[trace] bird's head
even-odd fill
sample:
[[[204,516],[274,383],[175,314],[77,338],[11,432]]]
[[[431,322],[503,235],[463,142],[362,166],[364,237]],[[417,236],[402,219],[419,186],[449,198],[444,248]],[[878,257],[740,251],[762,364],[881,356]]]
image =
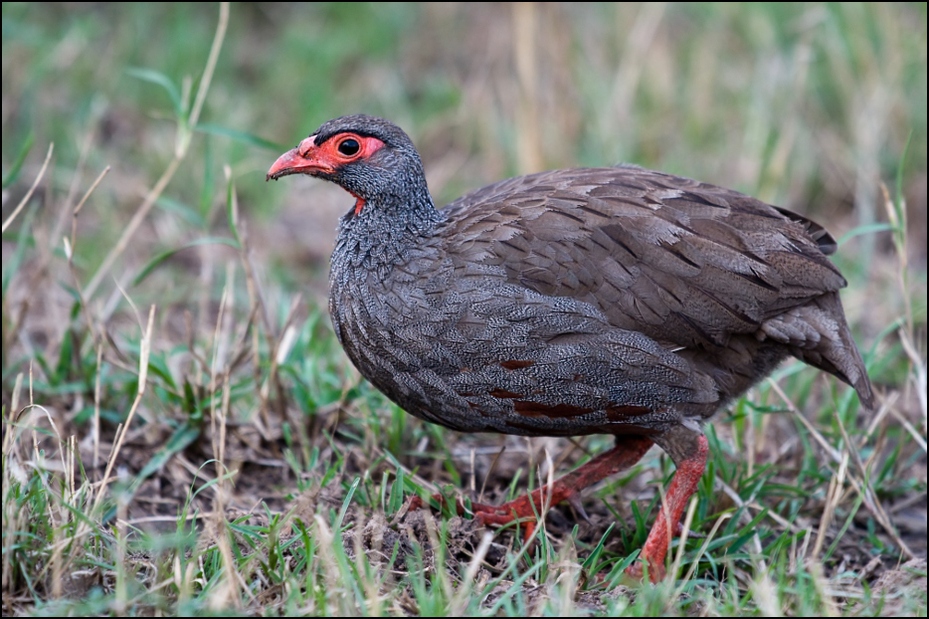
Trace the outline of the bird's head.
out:
[[[328,121],[293,149],[280,156],[268,171],[266,179],[270,180],[293,174],[306,174],[334,182],[356,197],[355,215],[359,215],[368,205],[385,207],[399,206],[424,192],[428,196],[422,162],[412,142],[404,131],[389,121],[366,115],[350,115]]]

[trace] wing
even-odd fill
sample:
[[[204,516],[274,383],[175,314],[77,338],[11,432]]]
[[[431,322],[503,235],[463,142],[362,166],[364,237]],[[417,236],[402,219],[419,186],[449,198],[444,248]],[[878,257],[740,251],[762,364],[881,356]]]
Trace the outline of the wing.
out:
[[[732,335],[757,332],[762,322],[845,285],[845,280],[825,256],[836,244],[823,228],[804,218],[731,190],[633,166],[610,168],[563,170],[509,179],[460,198],[443,209],[454,232],[448,252],[458,260],[503,268],[508,281],[545,295],[574,298],[597,306],[614,326],[644,334],[668,346],[725,345]]]

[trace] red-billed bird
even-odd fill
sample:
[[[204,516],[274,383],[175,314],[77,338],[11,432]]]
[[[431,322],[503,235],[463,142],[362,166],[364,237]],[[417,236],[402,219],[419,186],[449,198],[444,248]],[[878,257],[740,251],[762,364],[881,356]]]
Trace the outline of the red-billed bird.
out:
[[[583,488],[635,464],[654,443],[669,454],[677,467],[662,509],[630,574],[640,578],[646,565],[653,582],[663,578],[669,543],[704,470],[709,447],[701,426],[716,412],[792,356],[829,373],[854,387],[863,405],[873,409],[874,397],[865,367],[848,327],[837,292],[847,283],[826,255],[837,249],[833,238],[815,222],[729,189],[632,166],[557,170],[508,179],[477,190],[437,210],[428,189],[421,160],[410,138],[396,125],[373,116],[357,115],[332,119],[273,164],[268,179],[301,173],[335,182],[357,200],[340,222],[330,273],[330,314],[337,337],[360,373],[404,410],[420,418],[461,432],[490,432],[534,436],[615,435],[615,446],[549,486],[501,506],[473,505],[476,516],[486,523],[499,524],[536,517],[545,501],[574,500]]]

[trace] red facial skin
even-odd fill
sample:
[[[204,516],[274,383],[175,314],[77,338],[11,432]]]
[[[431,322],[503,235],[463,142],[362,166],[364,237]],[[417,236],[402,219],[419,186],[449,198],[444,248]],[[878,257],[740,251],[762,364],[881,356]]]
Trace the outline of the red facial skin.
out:
[[[385,145],[380,139],[347,132],[332,137],[320,145],[316,145],[316,135],[312,135],[305,139],[295,148],[280,156],[267,172],[266,180],[276,180],[284,176],[301,173],[330,179],[338,173],[339,169],[346,165],[369,157]],[[355,215],[360,214],[366,202],[360,196],[356,196]]]

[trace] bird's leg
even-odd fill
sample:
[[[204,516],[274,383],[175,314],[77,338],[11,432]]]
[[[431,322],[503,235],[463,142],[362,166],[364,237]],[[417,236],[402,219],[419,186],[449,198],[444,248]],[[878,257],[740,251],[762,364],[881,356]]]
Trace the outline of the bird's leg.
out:
[[[708,443],[704,434],[679,426],[668,432],[654,437],[656,442],[671,456],[677,468],[668,489],[659,514],[651,529],[639,557],[640,561],[627,568],[627,574],[638,579],[642,578],[644,565],[648,566],[649,577],[652,582],[658,582],[665,577],[665,560],[672,536],[680,534],[681,528],[680,521],[689,499],[694,493],[705,469],[708,452]]]
[[[602,454],[555,481],[519,498],[499,506],[480,504],[472,504],[472,510],[476,516],[486,524],[503,525],[522,519],[536,518],[542,515],[545,506],[571,500],[581,490],[634,465],[646,453],[653,443],[651,439],[643,436],[625,436],[616,438],[616,445],[610,450]]]
[[[515,522],[528,521],[526,538],[531,537],[537,518],[542,517],[547,506],[565,501],[574,504],[578,493],[585,488],[634,465],[646,453],[653,443],[652,439],[644,436],[617,436],[614,448],[598,456],[570,473],[547,485],[519,498],[499,506],[476,503],[471,503],[470,512],[484,524],[501,526]],[[423,501],[416,496],[410,505],[410,509],[423,507]],[[457,503],[457,512],[462,515],[468,511],[460,500]],[[438,494],[435,498],[442,502],[443,498]],[[579,509],[582,516],[587,516]]]

